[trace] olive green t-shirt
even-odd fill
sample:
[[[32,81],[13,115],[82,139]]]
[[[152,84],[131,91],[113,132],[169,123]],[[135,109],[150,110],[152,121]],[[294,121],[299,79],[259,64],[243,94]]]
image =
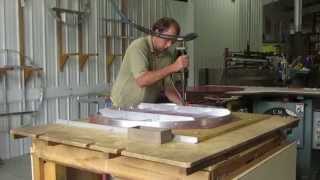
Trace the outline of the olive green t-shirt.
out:
[[[136,82],[135,79],[147,71],[157,70],[163,68],[173,62],[173,55],[168,51],[163,52],[157,55],[154,52],[151,40],[151,36],[147,36],[134,40],[127,49],[116,80],[112,88],[111,94],[111,98],[112,102],[115,107],[127,107],[136,105],[142,102],[154,103],[158,98],[161,90],[162,90],[166,87],[171,85],[169,77],[159,81],[153,85],[141,88]]]

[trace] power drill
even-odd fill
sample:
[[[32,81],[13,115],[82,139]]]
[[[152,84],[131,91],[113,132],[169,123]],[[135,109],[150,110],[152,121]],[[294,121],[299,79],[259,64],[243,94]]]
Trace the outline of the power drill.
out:
[[[181,80],[182,96],[182,104],[185,105],[186,105],[187,99],[187,95],[186,91],[187,85],[188,74],[188,69],[183,69],[181,72]],[[177,58],[182,55],[187,55],[187,51],[186,51],[187,49],[185,43],[185,41],[181,41],[179,46],[176,47],[176,52]]]

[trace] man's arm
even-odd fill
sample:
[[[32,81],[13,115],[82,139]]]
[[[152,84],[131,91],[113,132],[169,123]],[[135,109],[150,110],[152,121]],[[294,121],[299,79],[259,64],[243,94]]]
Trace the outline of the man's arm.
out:
[[[174,88],[170,86],[171,87],[167,87],[165,90],[165,94],[168,99],[172,102],[179,105],[183,105],[181,98],[177,93],[175,89]]]
[[[152,71],[147,71],[142,74],[135,79],[137,84],[140,86],[138,87],[144,87],[149,86],[155,83],[169,75],[175,72],[177,72],[187,67],[189,63],[187,55],[183,55],[178,58],[175,63],[169,65],[161,69]]]

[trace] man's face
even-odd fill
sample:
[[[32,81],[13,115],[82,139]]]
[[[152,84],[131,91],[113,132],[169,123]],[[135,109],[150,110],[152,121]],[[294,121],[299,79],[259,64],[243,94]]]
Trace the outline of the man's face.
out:
[[[165,51],[166,50],[176,42],[173,40],[166,39],[158,37],[154,37],[153,45],[156,51],[161,52]],[[162,34],[169,35],[176,35],[177,33],[177,32],[174,26],[170,26],[168,30],[163,32]]]

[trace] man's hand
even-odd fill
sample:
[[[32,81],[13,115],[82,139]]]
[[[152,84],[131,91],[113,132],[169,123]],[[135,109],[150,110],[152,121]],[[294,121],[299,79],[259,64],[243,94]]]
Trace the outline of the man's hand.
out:
[[[175,62],[175,63],[172,64],[174,72],[177,72],[184,69],[184,68],[188,67],[189,63],[189,56],[187,55],[182,55],[180,56],[179,56]]]

